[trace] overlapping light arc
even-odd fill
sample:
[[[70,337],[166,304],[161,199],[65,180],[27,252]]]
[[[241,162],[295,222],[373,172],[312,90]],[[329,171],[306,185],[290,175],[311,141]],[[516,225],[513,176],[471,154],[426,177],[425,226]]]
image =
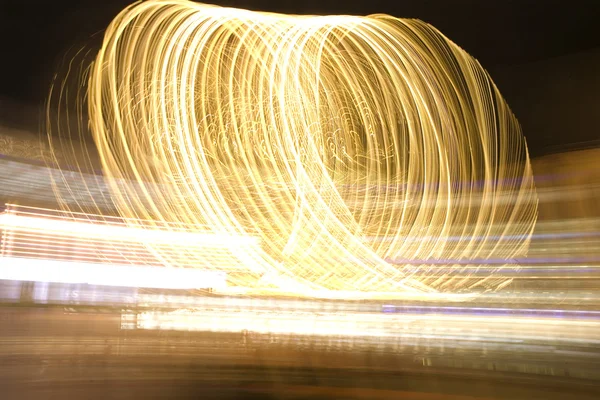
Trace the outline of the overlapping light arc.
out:
[[[125,9],[111,22],[89,76],[88,107],[91,129],[114,200],[123,217],[205,227],[212,232],[259,237],[262,248],[242,255],[252,266],[252,278],[237,284],[289,286],[291,291],[332,290],[354,292],[377,291],[384,292],[454,290],[473,286],[475,282],[492,287],[503,284],[502,275],[480,279],[454,279],[448,272],[471,266],[469,260],[508,259],[525,253],[536,218],[537,202],[526,146],[518,124],[485,70],[474,59],[431,26],[419,21],[398,19],[390,16],[293,16],[253,12],[176,0],[139,2]],[[136,187],[118,184],[125,181],[136,182]]]

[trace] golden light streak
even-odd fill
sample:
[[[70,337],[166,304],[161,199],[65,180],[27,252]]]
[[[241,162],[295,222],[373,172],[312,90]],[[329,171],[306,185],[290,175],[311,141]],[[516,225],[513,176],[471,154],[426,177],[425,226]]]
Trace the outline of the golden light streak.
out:
[[[494,84],[481,65],[434,28],[420,21],[399,19],[389,16],[294,16],[253,12],[176,0],[137,2],[120,13],[109,26],[88,76],[87,109],[91,131],[116,208],[126,220],[146,221],[143,229],[159,229],[165,224],[182,227],[202,226],[213,234],[258,238],[260,245],[235,249],[241,268],[252,266],[253,273],[239,278],[233,286],[259,288],[264,285],[299,294],[333,291],[355,293],[390,293],[454,291],[479,287],[491,289],[507,284],[503,276],[453,278],[433,266],[441,261],[458,271],[492,258],[509,260],[526,252],[537,214],[537,200],[525,142],[518,124]],[[197,256],[175,257],[167,242],[152,249],[169,264],[188,263]],[[450,242],[446,237],[464,238]]]
[[[255,310],[248,308],[237,309],[233,312],[232,307],[211,310],[183,309],[175,311],[150,311],[133,314],[123,314],[130,320],[135,320],[137,329],[152,330],[208,331],[219,332],[251,332],[255,334],[290,335],[337,337],[343,336],[388,338],[394,341],[411,337],[420,339],[431,338],[457,340],[495,341],[499,339],[498,334],[501,330],[501,340],[523,342],[524,338],[541,339],[554,335],[555,330],[563,330],[564,337],[574,333],[567,326],[575,326],[579,329],[592,330],[600,326],[599,322],[575,319],[528,317],[489,317],[476,315],[414,314],[406,314],[384,315],[379,313],[322,311],[299,311],[292,307],[288,309]],[[515,323],[523,326],[519,331],[514,329]],[[574,341],[582,340],[577,338],[569,338]],[[469,331],[469,335],[461,334]]]

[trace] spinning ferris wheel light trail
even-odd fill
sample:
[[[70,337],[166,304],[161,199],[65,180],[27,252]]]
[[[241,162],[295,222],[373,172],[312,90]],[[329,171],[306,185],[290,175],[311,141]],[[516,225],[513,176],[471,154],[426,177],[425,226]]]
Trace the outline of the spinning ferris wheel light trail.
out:
[[[255,238],[261,246],[240,246],[236,255],[248,271],[227,277],[235,287],[277,287],[298,294],[333,291],[353,293],[453,292],[478,287],[493,289],[507,284],[502,273],[456,279],[447,270],[473,270],[469,260],[512,259],[526,253],[537,215],[537,199],[525,141],[516,120],[487,73],[470,55],[426,23],[383,15],[360,16],[297,16],[254,12],[177,0],[151,0],[127,6],[111,23],[88,74],[85,97],[91,131],[116,210],[127,221],[145,221],[144,230],[199,228],[205,234]],[[176,258],[166,244],[148,243],[149,249],[173,266],[203,264],[204,252],[190,252]],[[460,260],[441,269],[426,260]],[[223,267],[216,262],[203,268],[219,271]]]

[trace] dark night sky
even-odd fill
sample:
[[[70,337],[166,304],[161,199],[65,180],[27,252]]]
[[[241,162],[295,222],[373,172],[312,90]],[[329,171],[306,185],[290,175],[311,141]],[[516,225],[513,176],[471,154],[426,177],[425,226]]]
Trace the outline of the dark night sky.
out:
[[[497,69],[547,59],[600,47],[600,0],[345,0],[228,0],[222,1],[214,0],[216,4],[268,11],[309,14],[331,14],[335,13],[354,14],[387,13],[398,17],[419,18],[433,25],[479,60],[485,68],[492,72]],[[42,104],[46,97],[52,76],[69,50],[90,42],[93,35],[100,39],[102,30],[119,11],[131,1],[124,0],[80,0],[50,1],[0,0],[0,30],[1,58],[0,96],[35,105]]]

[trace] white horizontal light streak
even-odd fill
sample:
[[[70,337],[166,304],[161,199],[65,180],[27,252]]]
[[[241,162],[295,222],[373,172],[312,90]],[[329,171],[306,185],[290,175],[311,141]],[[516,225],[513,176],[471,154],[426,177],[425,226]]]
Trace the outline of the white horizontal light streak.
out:
[[[433,274],[421,260],[513,259],[526,253],[537,215],[537,200],[526,145],[517,122],[487,73],[474,59],[432,27],[420,21],[399,19],[389,16],[296,16],[260,13],[175,0],[149,0],[127,7],[111,23],[87,76],[87,92],[79,94],[86,102],[89,123],[112,199],[122,217],[193,226],[207,226],[216,233],[257,237],[261,247],[242,247],[235,254],[261,273],[238,277],[238,287],[278,286],[282,291],[305,296],[325,292],[350,293],[370,292],[393,293],[451,291],[474,288],[495,289],[509,282],[501,276],[452,279],[438,269]],[[394,259],[413,260],[424,269],[407,268],[387,262]],[[472,239],[450,242],[442,238],[456,235]],[[67,99],[64,85],[54,99]],[[367,237],[386,237],[379,241],[368,241]],[[172,252],[163,259],[171,263]]]
[[[228,235],[221,235],[213,233],[184,232],[132,227],[123,225],[87,222],[82,222],[70,220],[53,219],[42,215],[36,217],[17,215],[9,213],[0,214],[0,226],[7,229],[36,230],[43,231],[50,234],[77,236],[83,236],[89,238],[110,238],[115,241],[122,240],[149,243],[169,244],[203,246],[233,247],[258,244],[257,238]]]
[[[96,264],[92,263],[60,261],[47,259],[41,259],[6,257],[0,257],[0,279],[19,281],[52,282],[57,283],[98,285],[122,287],[134,287],[164,289],[193,289],[224,288],[226,284],[226,276],[225,272],[206,271],[189,268],[176,268],[154,267],[135,265]]]
[[[196,230],[163,230],[140,226],[142,222],[147,226],[151,221],[125,221],[118,218],[107,218],[103,220],[97,215],[72,214],[36,208],[7,205],[7,210],[0,215],[0,279],[94,284],[99,285],[183,289],[206,288],[222,289],[226,287],[227,273],[242,270],[248,275],[252,269],[252,262],[236,257],[241,248],[258,246],[257,238],[209,233],[201,233]]]
[[[220,332],[246,332],[281,335],[340,336],[354,337],[359,336],[401,338],[412,336],[422,339],[427,338],[458,340],[496,341],[509,340],[523,342],[534,339],[560,338],[567,342],[573,342],[600,343],[593,334],[600,325],[599,321],[579,320],[572,318],[549,318],[529,317],[525,318],[505,317],[489,317],[476,315],[412,314],[405,315],[401,313],[392,315],[377,313],[299,311],[294,309],[265,310],[239,309],[235,311],[225,308],[215,308],[210,311],[196,310],[180,310],[171,312],[157,311],[142,312],[136,315],[138,329],[151,330],[207,331]]]

